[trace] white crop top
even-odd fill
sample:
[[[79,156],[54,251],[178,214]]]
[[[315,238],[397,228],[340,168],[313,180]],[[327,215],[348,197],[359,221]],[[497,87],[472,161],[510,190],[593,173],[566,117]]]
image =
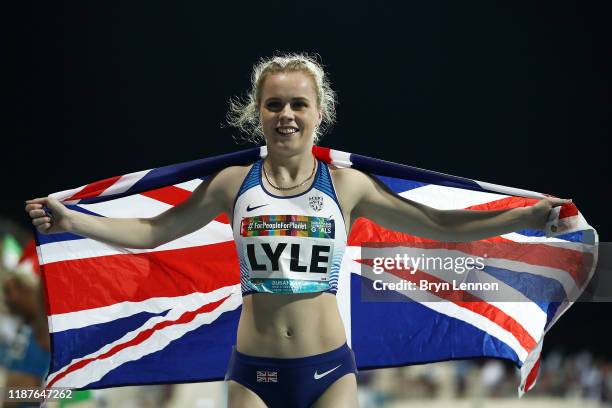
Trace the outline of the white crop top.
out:
[[[234,204],[233,223],[233,233],[240,264],[242,295],[246,295],[260,292],[289,294],[319,292],[337,293],[338,277],[347,239],[344,219],[327,165],[319,160],[314,182],[308,191],[292,196],[278,196],[270,193],[263,186],[261,180],[261,169],[263,160],[254,163],[242,184]]]

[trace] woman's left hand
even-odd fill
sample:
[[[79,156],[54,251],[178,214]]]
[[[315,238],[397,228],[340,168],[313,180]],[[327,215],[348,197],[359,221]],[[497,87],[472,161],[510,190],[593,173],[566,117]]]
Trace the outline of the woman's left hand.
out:
[[[552,197],[548,197],[541,200],[537,203],[529,208],[531,210],[529,214],[529,220],[528,222],[529,228],[544,230],[545,227],[548,220],[548,216],[552,208],[572,203],[572,199],[564,199]]]

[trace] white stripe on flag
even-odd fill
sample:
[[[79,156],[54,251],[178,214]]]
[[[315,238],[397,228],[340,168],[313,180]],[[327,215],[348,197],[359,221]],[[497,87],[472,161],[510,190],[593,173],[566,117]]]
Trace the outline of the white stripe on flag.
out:
[[[448,187],[431,184],[416,188],[398,194],[403,197],[437,209],[447,210],[448,209],[461,209],[494,201],[507,198],[507,196],[503,195],[485,192],[466,190],[452,187]]]
[[[510,187],[505,186],[481,181],[473,180],[475,182],[480,185],[483,189],[497,192],[503,194],[522,197],[535,198],[545,198],[545,195],[541,193],[528,190]]]
[[[37,247],[40,255],[39,258],[41,265],[49,264],[54,262],[65,261],[103,256],[146,253],[167,250],[173,250],[214,244],[233,240],[231,228],[228,224],[213,221],[201,229],[177,239],[164,244],[152,249],[133,249],[117,247],[98,241],[89,238],[48,243]]]
[[[336,297],[340,314],[345,328],[348,347],[351,347],[352,343],[351,300],[351,266],[355,264],[354,259],[358,259],[360,256],[360,247],[352,246],[347,246],[341,263],[338,279],[338,283]]]
[[[98,214],[104,217],[121,218],[149,218],[154,217],[174,206],[140,194],[136,194],[108,201],[90,204],[79,204],[80,207]]]
[[[576,283],[572,277],[567,271],[555,268],[530,264],[501,258],[487,258],[487,265],[494,267],[510,270],[519,273],[523,272],[552,279],[558,282],[562,286],[566,296],[570,296],[570,294],[575,293],[578,289]]]
[[[204,293],[198,292],[187,295],[174,297],[162,297],[152,298],[138,302],[131,302],[127,301],[107,306],[66,313],[52,315],[48,316],[49,328],[50,333],[55,333],[67,330],[77,329],[97,324],[107,323],[122,318],[131,316],[142,312],[155,313],[160,313],[166,310],[179,307],[189,310],[195,309],[204,304],[214,302],[230,294],[240,293],[240,284],[220,288],[208,293]]]
[[[78,201],[72,200],[68,202],[64,202],[65,199],[71,197],[79,192],[84,189],[88,185],[84,185],[79,187],[50,194],[49,193],[49,197],[51,197],[56,198],[56,199],[65,203],[70,204]]]
[[[523,365],[520,370],[521,375],[521,379],[520,384],[518,391],[518,396],[522,397],[527,390],[525,390],[526,382],[528,376],[531,371],[539,360],[542,348],[543,342],[543,337],[529,354],[526,358]],[[535,384],[535,380],[531,386],[532,388]]]
[[[118,194],[122,193],[126,191],[139,181],[148,173],[152,170],[148,169],[149,170],[140,171],[128,174],[122,176],[112,185],[108,187],[105,191],[100,194],[100,196],[105,196],[114,194]]]
[[[346,152],[331,149],[330,152],[330,157],[332,161],[332,164],[339,167],[351,167],[352,163],[350,159],[351,154]]]
[[[582,251],[585,249],[584,244],[578,242],[574,242],[562,239],[551,237],[547,238],[543,236],[532,236],[524,235],[513,232],[511,233],[504,234],[500,236],[515,242],[526,243],[536,243],[553,246],[559,247],[567,249],[572,249]],[[551,245],[555,243],[559,243],[563,245]]]
[[[189,191],[193,192],[202,182],[202,180],[200,179],[195,179],[193,180],[187,181],[182,183],[176,184],[175,187],[183,189]]]

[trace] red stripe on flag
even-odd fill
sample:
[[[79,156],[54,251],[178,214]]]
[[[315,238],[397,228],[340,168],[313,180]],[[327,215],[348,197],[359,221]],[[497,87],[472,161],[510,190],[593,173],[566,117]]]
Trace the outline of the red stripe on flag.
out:
[[[161,188],[152,190],[140,193],[142,195],[165,203],[170,205],[175,206],[181,203],[187,199],[191,195],[190,191],[174,186],[169,186]]]
[[[530,371],[526,379],[524,391],[525,392],[529,391],[533,386],[535,383],[535,381],[539,372],[540,363],[540,359],[538,356],[538,359],[535,364]]]
[[[36,243],[34,239],[31,239],[26,245],[21,256],[19,260],[18,265],[24,264],[30,262],[32,266],[34,272],[38,275],[40,275],[40,267],[36,250]]]
[[[526,351],[529,351],[535,347],[536,342],[520,323],[497,307],[466,291],[457,289],[453,289],[449,282],[419,270],[413,270],[409,271],[392,268],[386,268],[386,271],[402,279],[413,282],[418,285],[421,280],[439,284],[444,283],[449,285],[450,289],[445,290],[441,289],[435,292],[428,290],[431,293],[441,298],[454,303],[459,306],[482,316],[495,323],[502,328],[512,334]],[[372,266],[373,262],[370,258],[356,261]],[[437,286],[441,288],[444,286]]]
[[[174,186],[168,186],[162,188],[140,193],[142,195],[173,206],[179,205],[187,199],[193,192]],[[229,217],[224,213],[220,213],[214,220],[224,224],[229,224]]]
[[[149,338],[156,332],[170,326],[180,324],[185,324],[194,320],[199,314],[211,312],[219,307],[229,296],[219,300],[202,306],[196,310],[183,313],[180,317],[175,320],[159,322],[149,329],[144,330],[139,333],[132,339],[124,343],[116,345],[108,351],[94,358],[87,358],[71,365],[64,371],[59,374],[51,381],[47,384],[47,388],[51,387],[58,381],[70,373],[84,367],[93,361],[102,360],[113,356],[122,350],[142,343]]]
[[[209,292],[220,287],[238,284],[240,280],[238,261],[234,241],[228,241],[211,245],[137,254],[123,254],[81,259],[51,263],[43,266],[47,294],[53,294],[49,299],[47,313],[51,315],[101,307],[125,301],[139,302],[154,297],[172,297],[185,295],[196,292]]]
[[[524,207],[528,207],[533,205],[541,200],[538,199],[510,196],[501,199],[466,207],[463,209],[470,210],[501,210]]]
[[[221,214],[217,216],[214,220],[221,223],[228,224],[229,224],[229,218],[226,213],[221,213]]]
[[[568,204],[561,206],[559,217],[561,219],[578,215],[579,213],[577,207],[572,203],[573,204]]]
[[[464,208],[471,210],[497,210],[521,207],[527,207],[535,204],[541,200],[529,198],[517,197],[512,196],[498,200]],[[578,215],[579,211],[575,205],[572,203],[561,206],[559,217],[560,219]]]
[[[117,176],[95,182],[87,185],[82,189],[78,192],[72,196],[63,200],[64,201],[77,200],[87,198],[96,197],[103,193],[107,189],[120,179],[123,176]]]
[[[331,149],[318,146],[313,146],[312,151],[314,156],[318,159],[323,161],[327,163],[331,163],[332,162],[331,155]]]

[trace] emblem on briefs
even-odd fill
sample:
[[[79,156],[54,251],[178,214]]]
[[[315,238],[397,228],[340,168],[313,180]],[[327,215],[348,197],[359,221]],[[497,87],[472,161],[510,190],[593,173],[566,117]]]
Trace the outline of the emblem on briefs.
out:
[[[314,211],[320,211],[323,207],[323,197],[319,196],[312,196],[310,197],[309,198],[309,203],[311,207]]]
[[[256,380],[259,384],[259,382],[263,382],[267,383],[272,382],[277,383],[278,381],[278,372],[276,371],[257,371],[256,374]]]

